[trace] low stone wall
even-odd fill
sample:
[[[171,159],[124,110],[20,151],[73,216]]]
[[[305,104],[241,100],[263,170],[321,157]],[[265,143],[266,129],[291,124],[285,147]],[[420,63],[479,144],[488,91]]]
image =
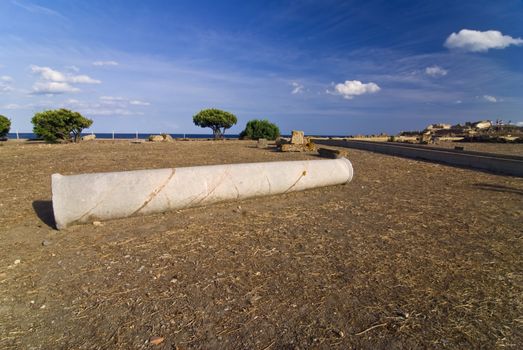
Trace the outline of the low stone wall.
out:
[[[507,155],[500,155],[487,153],[445,149],[395,143],[388,143],[357,141],[327,140],[315,140],[315,143],[325,145],[351,148],[381,153],[390,155],[436,162],[451,165],[475,169],[514,176],[523,177],[523,157]]]

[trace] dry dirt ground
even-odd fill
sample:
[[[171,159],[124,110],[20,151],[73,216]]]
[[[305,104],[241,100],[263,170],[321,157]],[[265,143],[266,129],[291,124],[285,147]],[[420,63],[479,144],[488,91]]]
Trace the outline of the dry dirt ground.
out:
[[[0,149],[0,348],[5,349],[344,349],[397,349],[434,348],[441,349],[496,348],[521,349],[523,341],[523,179],[484,173],[349,149],[356,175],[350,184],[148,216],[109,221],[100,225],[77,225],[60,232],[52,228],[50,175],[210,164],[316,158],[313,154],[279,153],[269,149],[256,149],[253,142],[228,141],[131,144],[122,142],[89,142],[78,145],[56,145],[4,143]]]

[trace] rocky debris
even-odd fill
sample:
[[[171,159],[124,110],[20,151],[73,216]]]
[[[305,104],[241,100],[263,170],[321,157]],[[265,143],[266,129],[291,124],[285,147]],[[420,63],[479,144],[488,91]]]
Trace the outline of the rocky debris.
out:
[[[90,135],[86,135],[81,138],[83,142],[84,141],[86,141],[95,140],[96,139],[96,135],[92,134]]]
[[[99,221],[93,221],[92,225],[93,224],[95,226],[102,226],[103,224]]]
[[[297,145],[301,145],[306,143],[305,140],[304,133],[303,131],[299,131],[293,130],[292,133],[290,143],[293,144]]]
[[[164,140],[163,136],[159,135],[150,135],[148,139],[151,142],[163,142]]]
[[[261,139],[258,139],[257,146],[259,148],[267,148],[268,146],[268,140],[263,138],[259,138]]]
[[[275,142],[277,147],[279,147],[284,144],[288,144],[290,143],[290,139],[281,137],[277,138]]]
[[[311,142],[308,147],[307,144],[298,145],[300,144],[282,144],[280,148],[282,152],[300,152],[313,151],[315,150],[314,146]]]
[[[481,130],[490,128],[492,126],[492,122],[491,122],[487,120],[485,121],[479,121],[472,124],[472,126],[473,128]]]
[[[347,150],[342,150],[326,148],[320,148],[319,147],[318,152],[320,156],[326,158],[335,159],[344,157],[347,158],[348,154]]]
[[[430,131],[427,131],[420,136],[419,141],[422,144],[427,144],[431,142],[433,142],[433,137]]]
[[[43,245],[41,246],[47,246],[51,244],[51,242],[47,240],[44,239],[41,244]]]
[[[445,124],[442,123],[438,124],[431,124],[427,126],[426,130],[432,130],[430,131],[441,130],[446,130],[451,129],[452,126],[449,124]]]
[[[278,140],[277,144],[282,152],[308,152],[315,151],[316,147],[310,138],[305,137],[303,131],[297,131],[293,130],[291,138],[289,144],[286,140],[282,139]]]
[[[173,137],[169,134],[162,134],[162,136],[165,142],[172,142],[174,141]]]
[[[338,329],[334,329],[332,330],[335,335],[340,338],[344,338],[345,337],[345,333],[342,330]]]
[[[164,340],[164,338],[162,337],[156,336],[154,336],[149,339],[149,343],[154,344],[152,345],[157,345],[161,344]]]
[[[173,142],[174,140],[171,135],[163,133],[160,135],[150,135],[148,139],[151,142]]]

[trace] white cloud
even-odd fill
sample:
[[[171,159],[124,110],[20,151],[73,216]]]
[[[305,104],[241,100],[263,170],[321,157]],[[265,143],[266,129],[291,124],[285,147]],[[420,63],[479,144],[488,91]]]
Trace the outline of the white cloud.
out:
[[[2,82],[0,80],[0,92],[9,92],[13,90],[13,89],[8,83]]]
[[[456,99],[455,104],[460,104],[463,102],[461,100],[457,100]]]
[[[106,96],[102,96],[101,95],[100,100],[105,101],[127,101],[127,99],[122,97]]]
[[[11,103],[13,104],[8,104],[1,107],[4,108],[8,110],[13,110],[28,109],[32,107],[32,105],[22,105]]]
[[[519,122],[514,123],[518,126],[523,126],[523,121],[519,121]]]
[[[519,38],[513,38],[508,35],[504,35],[499,31],[494,30],[482,31],[463,29],[456,33],[452,33],[445,41],[444,46],[450,49],[457,49],[472,52],[485,52],[491,49],[503,49],[511,45],[523,45],[523,39]]]
[[[20,2],[22,1],[11,0],[11,3],[32,13],[50,15],[58,16],[64,18],[66,18],[58,12],[49,8],[33,4]]]
[[[59,94],[73,92],[77,92],[81,90],[65,82],[57,82],[51,81],[49,82],[38,82],[33,85],[33,89],[32,94]]]
[[[69,99],[65,101],[66,104],[77,105],[82,103],[78,100],[74,99]]]
[[[71,83],[91,84],[99,84],[102,82],[99,80],[93,79],[90,77],[86,75],[79,75],[75,76],[71,76],[67,78],[67,81]]]
[[[100,84],[101,81],[92,78],[86,75],[67,75],[60,72],[52,69],[48,67],[44,67],[33,65],[31,65],[31,69],[33,73],[40,74],[41,78],[47,80],[54,82],[67,83],[95,84]]]
[[[118,66],[119,64],[118,62],[114,61],[96,61],[92,63],[95,66]]]
[[[304,86],[296,82],[292,82],[293,89],[291,93],[294,94],[299,94],[303,92],[304,88]]]
[[[136,115],[143,115],[143,113],[141,112],[137,112],[131,111],[127,109],[121,108],[110,109],[92,108],[85,108],[87,109],[82,109],[81,112],[87,115],[98,115],[102,116],[115,115],[125,116]]]
[[[65,82],[66,79],[64,74],[63,74],[48,67],[42,67],[34,65],[32,65],[31,68],[32,72],[40,74],[43,79],[48,80],[59,82]]]
[[[3,108],[10,110],[12,110],[21,109],[23,106],[16,104],[6,104],[8,105],[4,105]]]
[[[439,76],[443,76],[447,75],[448,71],[440,66],[434,65],[435,66],[428,67],[425,69],[425,73],[430,76],[435,77]]]
[[[7,92],[9,92],[13,90],[11,84],[13,80],[10,76],[4,75],[2,76],[0,76],[0,93]]]
[[[150,103],[138,100],[130,100],[124,97],[112,96],[100,96],[97,101],[82,101],[75,99],[68,99],[61,103],[61,107],[74,109],[86,115],[113,116],[123,116],[142,115],[144,113],[133,109],[134,106],[146,106]]]
[[[49,67],[45,67],[34,65],[30,66],[32,72],[40,75],[40,80],[33,85],[33,94],[58,94],[81,91],[79,89],[71,84],[99,84],[102,82],[85,75],[79,75],[65,74]]]
[[[132,100],[128,102],[130,103],[128,104],[132,105],[145,106],[149,106],[150,104],[149,102],[137,100]]]
[[[68,99],[61,103],[61,107],[74,109],[85,115],[114,116],[122,116],[143,115],[143,113],[129,109],[129,104],[127,99],[122,97],[104,96],[99,97],[100,102],[94,102],[82,101],[75,99]]]
[[[335,92],[331,92],[327,89],[327,93],[334,94],[338,94],[342,96],[346,99],[352,99],[356,96],[365,94],[370,93],[376,93],[382,89],[376,84],[372,82],[367,83],[363,83],[357,80],[352,81],[345,81],[344,83],[340,83],[335,85]]]
[[[79,72],[80,69],[76,66],[72,65],[68,66],[66,66],[66,69],[71,71],[78,72]]]
[[[489,95],[484,95],[483,98],[487,101],[493,103],[499,102],[498,101],[498,99],[496,97]]]
[[[101,100],[103,104],[110,105],[122,106],[122,107],[127,105],[142,106],[148,106],[151,104],[148,102],[136,99],[130,100],[128,98],[116,96],[101,96],[100,99]]]

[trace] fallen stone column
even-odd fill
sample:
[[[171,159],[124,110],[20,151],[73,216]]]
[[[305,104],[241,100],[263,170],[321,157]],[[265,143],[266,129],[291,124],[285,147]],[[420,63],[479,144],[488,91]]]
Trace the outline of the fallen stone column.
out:
[[[228,200],[237,200],[259,196],[279,194],[332,185],[344,184],[352,179],[353,169],[350,161],[344,158],[330,160],[318,160],[250,163],[132,171],[72,175],[66,176],[58,174],[52,174],[52,197],[55,220],[58,229],[64,228],[71,224],[82,223],[156,213],[176,209],[200,206]]]

